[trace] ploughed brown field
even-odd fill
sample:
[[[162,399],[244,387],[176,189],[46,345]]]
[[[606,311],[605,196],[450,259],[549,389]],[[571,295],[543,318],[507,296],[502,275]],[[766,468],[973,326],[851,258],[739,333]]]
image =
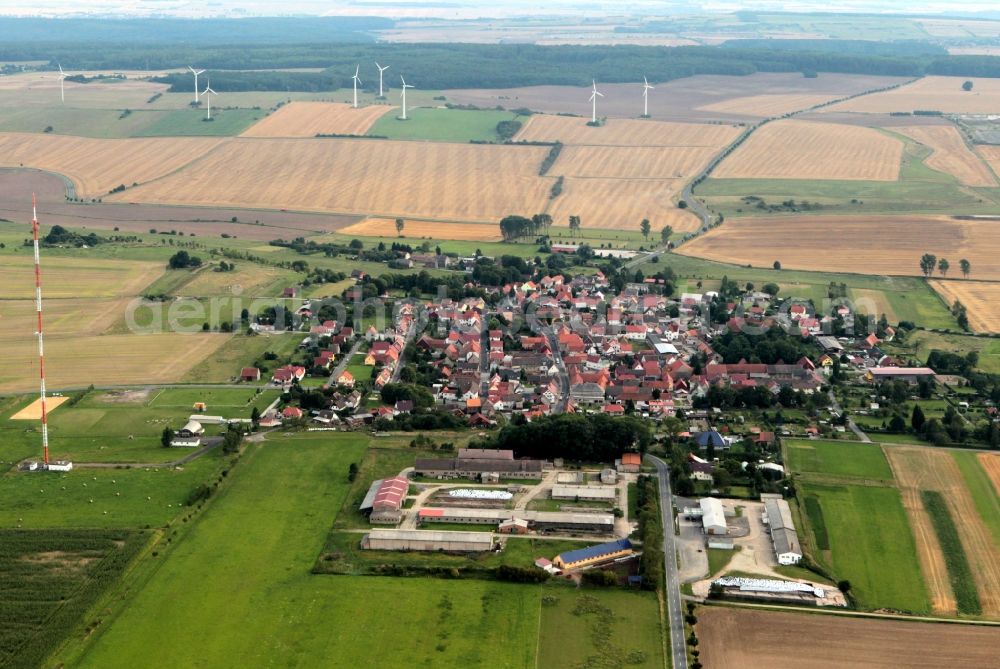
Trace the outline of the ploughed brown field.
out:
[[[241,134],[245,137],[313,137],[320,134],[364,135],[379,117],[394,108],[388,105],[372,105],[354,109],[351,104],[308,101],[295,101],[282,106],[279,110],[261,120]]]
[[[958,260],[965,258],[971,262],[973,279],[1000,280],[1000,225],[995,221],[962,221],[943,216],[791,216],[729,219],[721,226],[679,247],[677,253],[730,263],[769,267],[777,260],[784,268],[883,275],[920,275],[919,260],[926,251],[947,258],[952,266],[948,277],[961,277]]]
[[[892,128],[893,131],[903,134],[932,149],[933,153],[923,162],[930,167],[953,176],[963,185],[982,187],[995,187],[997,183],[991,170],[966,144],[958,129],[953,126],[939,126],[923,125]]]
[[[715,669],[745,669],[749,667],[767,667],[771,669],[926,669],[945,667],[961,667],[965,669],[995,669],[1000,641],[1000,627],[913,622],[803,613],[790,613],[715,606],[699,608],[696,628],[702,665]]]
[[[755,73],[748,76],[698,75],[661,83],[653,81],[655,88],[649,94],[649,111],[652,119],[690,121],[752,121],[760,118],[759,113],[769,108],[792,111],[792,97],[807,96],[805,108],[822,101],[833,100],[907,81],[907,78],[860,75],[824,74],[808,80],[797,73]],[[522,88],[449,90],[443,92],[450,102],[488,107],[502,106],[508,109],[526,108],[547,113],[572,113],[589,119],[591,114],[590,87],[558,86],[535,86]],[[606,96],[598,102],[598,115],[613,118],[638,118],[643,112],[641,78],[638,83],[598,84],[598,88]],[[746,98],[754,98],[746,109],[707,110],[708,106]]]
[[[898,179],[904,145],[901,141],[873,129],[856,126],[797,120],[782,120],[769,123],[760,128],[745,142],[719,164],[712,175],[717,178],[848,180],[893,181]]]
[[[1000,311],[996,308],[1000,301],[1000,283],[977,281],[973,282],[954,280],[932,280],[931,285],[949,305],[957,299],[966,307],[970,325],[975,332],[996,333],[1000,332]]]
[[[173,137],[130,139],[98,139],[40,134],[4,133],[0,135],[0,167],[32,167],[61,174],[73,181],[78,197],[99,198],[108,195],[109,191],[121,185],[128,187],[135,183],[143,183],[174,171],[204,155],[224,140],[216,138]]]
[[[147,233],[152,229],[163,231],[175,230],[184,234],[205,237],[226,234],[243,239],[269,241],[280,237],[289,238],[336,231],[357,221],[357,216],[265,210],[152,205],[125,203],[73,203],[65,201],[65,184],[56,176],[32,170],[0,170],[0,217],[24,225],[26,231],[30,231],[31,193],[37,194],[39,218],[44,230],[53,225],[91,230],[102,236],[117,230],[118,234]]]
[[[832,112],[844,111],[870,113],[911,112],[919,110],[927,110],[951,113],[995,114],[1000,107],[1000,79],[929,76],[892,90],[851,99],[826,108]],[[973,91],[963,91],[962,85],[967,79],[973,82]]]
[[[110,198],[116,201],[140,201],[148,203],[325,211],[350,214],[437,218],[495,222],[511,212],[540,212],[545,206],[553,179],[538,176],[538,167],[548,150],[544,147],[532,147],[338,139],[283,139],[239,138],[230,140],[182,171]]]

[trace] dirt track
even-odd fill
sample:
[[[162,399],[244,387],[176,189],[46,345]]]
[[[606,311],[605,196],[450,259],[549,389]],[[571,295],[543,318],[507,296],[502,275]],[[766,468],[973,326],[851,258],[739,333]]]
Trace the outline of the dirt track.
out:
[[[761,611],[712,606],[698,609],[697,633],[703,666],[713,669],[744,669],[754,667],[767,667],[771,669],[842,669],[846,667],[872,669],[939,669],[943,667],[961,667],[965,669],[994,669],[998,666],[997,651],[1000,646],[1000,628],[881,620],[824,615]]]

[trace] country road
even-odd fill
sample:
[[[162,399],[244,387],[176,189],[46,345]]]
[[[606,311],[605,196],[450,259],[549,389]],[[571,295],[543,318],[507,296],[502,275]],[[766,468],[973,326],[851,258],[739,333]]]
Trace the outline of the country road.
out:
[[[665,567],[665,584],[668,622],[670,631],[671,665],[674,669],[687,669],[688,665],[680,592],[673,527],[674,527],[672,499],[668,467],[659,457],[648,455],[645,457],[656,466],[659,481],[660,503],[663,525],[663,544]]]

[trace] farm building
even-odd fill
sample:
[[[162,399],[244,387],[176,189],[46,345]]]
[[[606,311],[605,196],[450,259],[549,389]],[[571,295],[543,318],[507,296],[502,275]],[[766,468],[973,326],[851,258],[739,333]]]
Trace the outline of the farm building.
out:
[[[201,438],[204,432],[203,426],[198,422],[194,420],[189,420],[184,426],[174,434],[170,442],[170,446],[183,447],[198,447],[201,443]]]
[[[641,455],[638,453],[624,453],[621,458],[615,462],[617,471],[621,473],[638,473],[641,466]]]
[[[260,369],[256,367],[245,367],[241,369],[240,377],[241,381],[250,382],[260,381]]]
[[[723,508],[721,502],[715,498],[707,497],[709,498],[702,498],[699,502],[702,513],[702,522],[704,532],[709,535],[723,535],[727,533],[727,527]]]
[[[797,564],[802,558],[802,550],[797,535],[789,506],[786,500],[776,496],[774,497],[769,496],[764,499],[764,523],[768,525],[777,558],[779,564],[786,565]]]
[[[578,485],[584,483],[584,476],[583,472],[558,472],[556,479],[556,483],[563,485]]]
[[[494,546],[493,534],[486,532],[440,531],[426,530],[374,529],[363,536],[361,548],[369,550],[416,551],[475,552],[484,552],[493,550]]]
[[[566,552],[559,555],[553,560],[553,565],[559,569],[568,570],[578,569],[603,563],[633,554],[633,548],[631,542],[627,539],[621,539],[615,541]]]
[[[473,449],[459,449],[457,458],[451,459],[417,459],[415,463],[415,475],[435,478],[460,478],[479,479],[485,474],[497,473],[502,478],[541,479],[545,461],[528,459],[516,460],[513,456],[513,451],[507,450]]]
[[[501,522],[498,526],[498,532],[504,534],[526,534],[530,531],[529,523],[527,520],[520,518],[513,518]]]
[[[926,367],[914,367],[910,368],[900,367],[882,367],[880,368],[872,368],[868,370],[865,376],[868,381],[876,383],[899,380],[914,384],[923,379],[933,380],[935,376],[935,372],[931,369]]]
[[[729,448],[730,444],[718,431],[713,429],[699,433],[696,437],[696,442],[699,448],[705,450],[710,446],[715,449],[724,450]]]
[[[609,513],[583,513],[539,511],[460,507],[448,508],[436,508],[426,507],[418,511],[418,522],[425,523],[486,524],[498,526],[508,520],[519,519],[527,521],[530,528],[540,532],[544,530],[603,533],[611,533],[614,528],[614,516]]]
[[[363,514],[367,514],[371,523],[380,523],[396,524],[402,519],[402,506],[408,492],[409,482],[404,476],[387,479],[377,480],[372,483],[359,509]]]
[[[616,488],[588,486],[553,486],[551,493],[551,498],[557,500],[579,500],[594,501],[615,502],[617,498],[617,493]]]
[[[617,481],[617,473],[614,469],[606,468],[601,471],[601,483],[606,484],[615,484]]]

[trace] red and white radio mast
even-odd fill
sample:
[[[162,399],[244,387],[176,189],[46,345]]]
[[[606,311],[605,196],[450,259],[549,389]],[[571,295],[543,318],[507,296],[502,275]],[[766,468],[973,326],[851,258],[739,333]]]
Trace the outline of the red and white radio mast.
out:
[[[32,229],[33,235],[36,294],[37,329],[40,378],[40,401],[43,451],[44,464],[47,468],[49,464],[49,456],[47,422],[45,373],[43,335],[42,299],[39,244],[39,225],[37,217],[37,211],[35,193],[32,197],[33,210]]]

